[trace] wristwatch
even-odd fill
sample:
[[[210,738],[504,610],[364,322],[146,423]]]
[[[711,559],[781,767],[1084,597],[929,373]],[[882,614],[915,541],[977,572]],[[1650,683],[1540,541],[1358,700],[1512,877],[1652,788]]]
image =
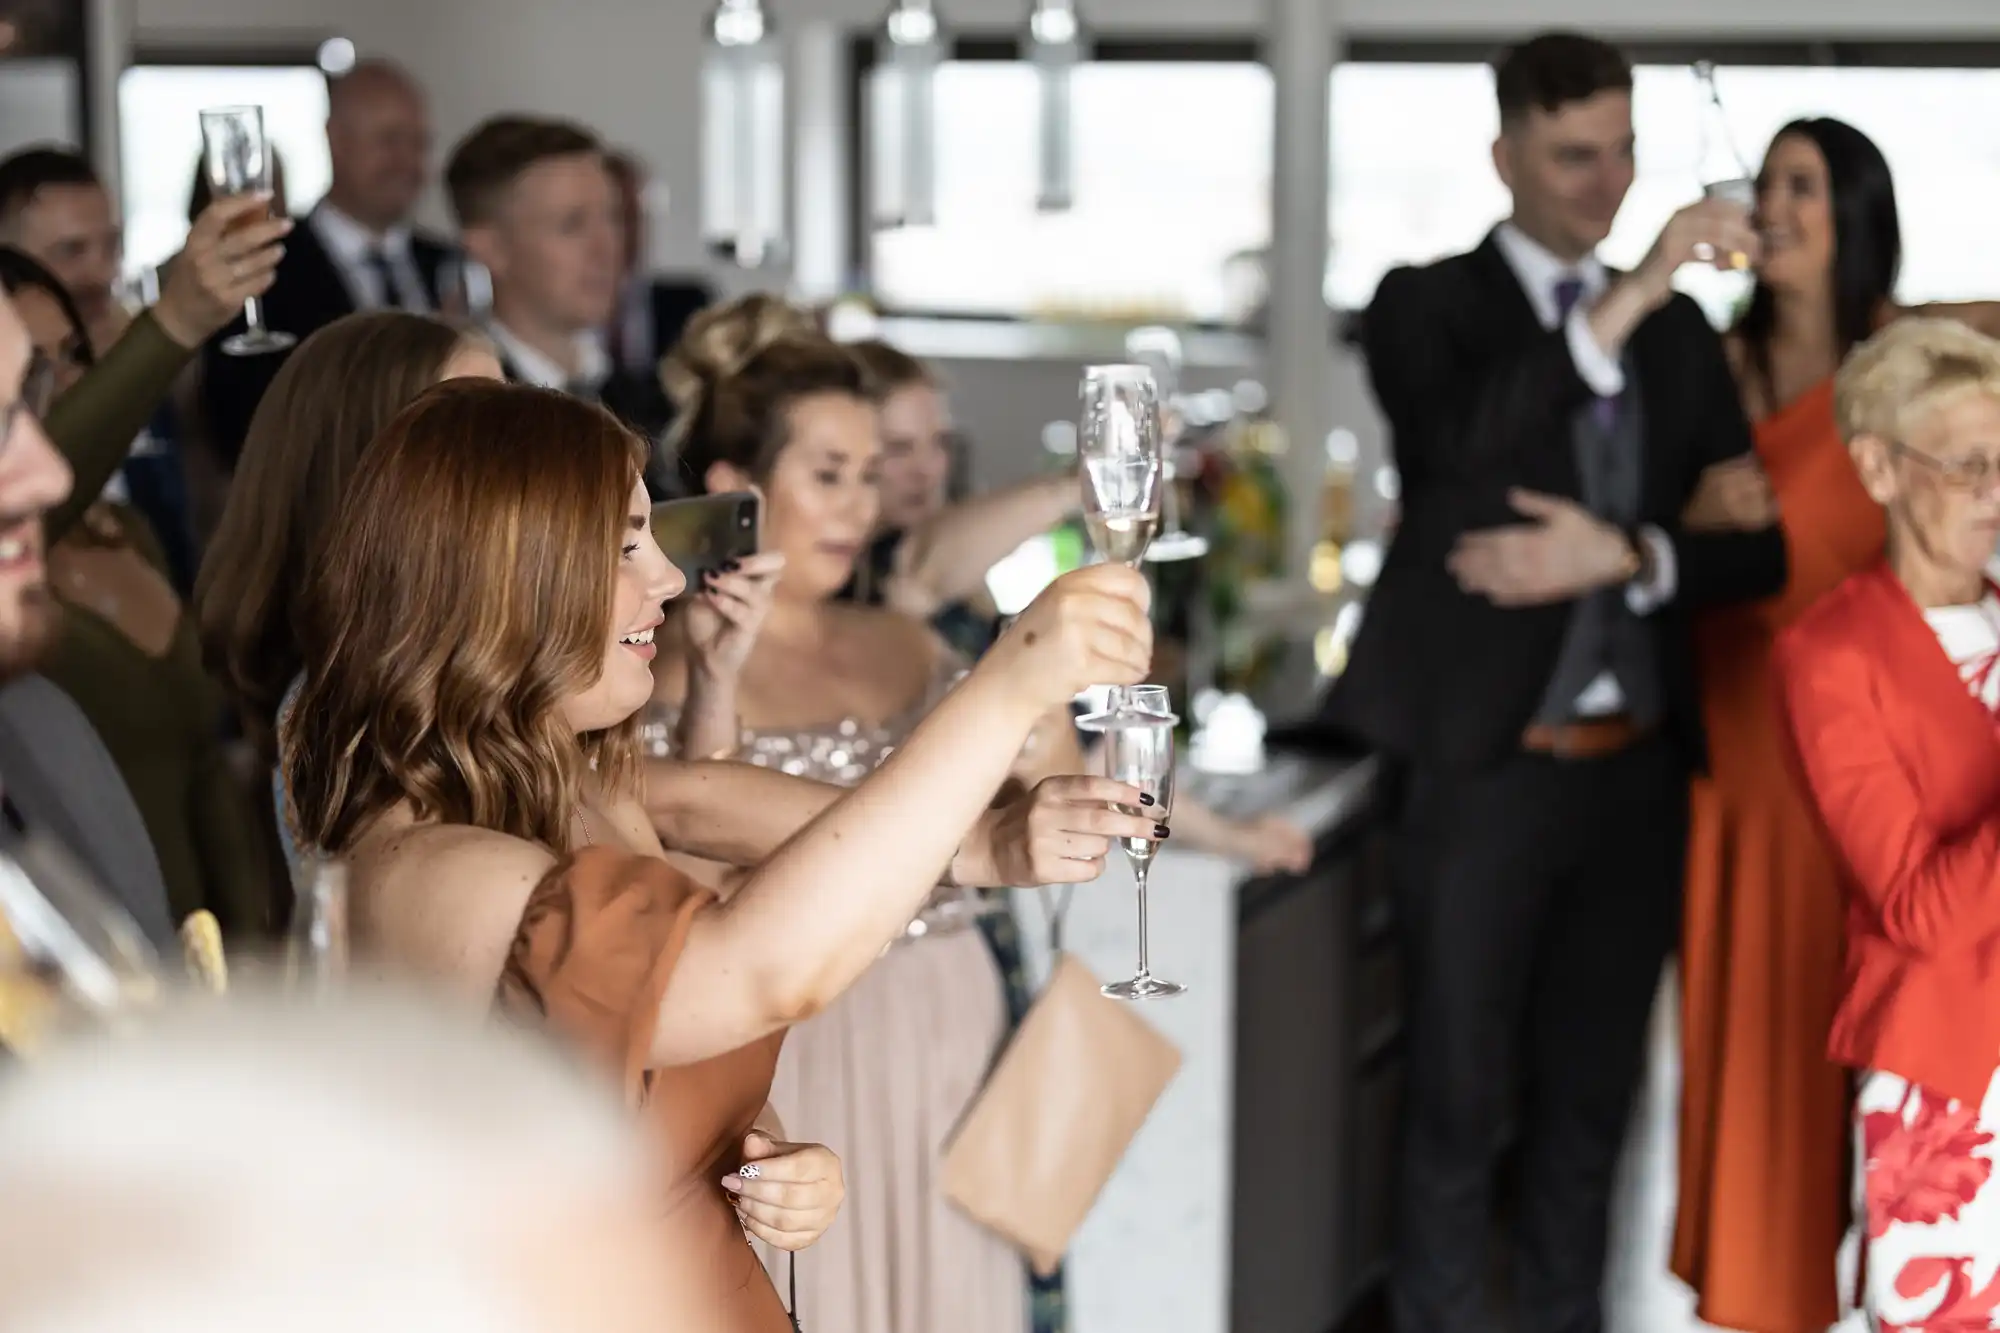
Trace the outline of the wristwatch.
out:
[[[1644,539],[1638,526],[1622,530],[1627,548],[1628,570],[1621,581],[1628,584],[1650,585],[1655,575],[1655,565],[1651,544]]]

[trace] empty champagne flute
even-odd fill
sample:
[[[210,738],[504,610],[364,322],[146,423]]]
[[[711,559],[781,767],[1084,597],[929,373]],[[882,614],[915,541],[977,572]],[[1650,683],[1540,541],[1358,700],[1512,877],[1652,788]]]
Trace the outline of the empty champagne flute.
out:
[[[1153,805],[1140,808],[1120,807],[1123,813],[1142,816],[1161,824],[1167,823],[1173,802],[1175,755],[1175,728],[1179,719],[1171,712],[1168,691],[1163,686],[1142,685],[1128,691],[1126,700],[1127,720],[1108,733],[1104,746],[1107,777],[1131,785],[1153,799]],[[1101,992],[1111,998],[1130,1000],[1165,998],[1185,993],[1185,985],[1155,977],[1149,970],[1148,929],[1148,876],[1158,843],[1143,838],[1120,838],[1119,842],[1132,868],[1137,892],[1139,933],[1138,972],[1129,980],[1104,985]]]
[[[1159,526],[1163,461],[1159,394],[1152,371],[1140,365],[1087,366],[1081,386],[1081,409],[1077,448],[1085,525],[1100,557],[1137,568]],[[1113,686],[1104,710],[1079,719],[1077,726],[1101,732],[1122,725],[1125,714],[1122,690]]]
[[[203,169],[214,198],[272,192],[272,157],[261,106],[231,106],[200,111],[203,144]],[[294,346],[295,336],[266,327],[261,300],[252,296],[245,301],[246,330],[223,341],[221,350],[232,356],[246,356],[273,353]]]

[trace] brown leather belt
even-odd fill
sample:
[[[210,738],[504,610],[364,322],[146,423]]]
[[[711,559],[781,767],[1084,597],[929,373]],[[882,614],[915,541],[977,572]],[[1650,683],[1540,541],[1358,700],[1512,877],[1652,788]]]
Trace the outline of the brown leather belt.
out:
[[[1563,759],[1585,759],[1605,757],[1624,751],[1648,736],[1653,728],[1642,726],[1629,716],[1622,714],[1558,724],[1533,724],[1522,735],[1522,747],[1528,752]]]

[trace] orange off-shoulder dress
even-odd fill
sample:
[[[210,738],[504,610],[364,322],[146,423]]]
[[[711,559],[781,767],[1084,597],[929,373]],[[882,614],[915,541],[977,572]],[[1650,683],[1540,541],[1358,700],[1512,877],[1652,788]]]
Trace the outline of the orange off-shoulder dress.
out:
[[[1754,447],[1776,495],[1789,556],[1789,583],[1775,599],[1704,613],[1696,627],[1711,771],[1693,784],[1682,956],[1683,1083],[1673,1271],[1696,1290],[1702,1320],[1749,1333],[1820,1333],[1837,1319],[1836,1260],[1848,1207],[1848,1077],[1826,1057],[1828,1032],[1840,992],[1845,915],[1841,874],[1788,760],[1771,661],[1774,635],[1845,578],[1880,557],[1885,538],[1881,510],[1864,491],[1838,433],[1830,379],[1757,424]]]
[[[700,1333],[790,1333],[790,1320],[719,1182],[741,1166],[741,1145],[767,1101],[782,1042],[782,1032],[695,1065],[649,1070],[648,1055],[661,1000],[696,914],[713,900],[707,891],[658,858],[593,846],[575,853],[550,872],[530,897],[499,986],[497,1006],[510,1017],[544,1024],[614,1072],[660,1157],[665,1175],[660,1191],[671,1244],[660,1260],[676,1296],[675,1308],[662,1311],[658,1327]]]

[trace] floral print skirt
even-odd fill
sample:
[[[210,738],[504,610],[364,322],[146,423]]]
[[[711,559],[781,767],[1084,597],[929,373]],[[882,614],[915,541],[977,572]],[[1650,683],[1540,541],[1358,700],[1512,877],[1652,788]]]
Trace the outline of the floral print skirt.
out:
[[[1869,1072],[1860,1079],[1855,1115],[1859,1170],[1855,1227],[1860,1239],[1859,1300],[1871,1328],[1885,1333],[1955,1333],[2000,1328],[2000,1182],[1995,1181],[1995,1158],[2000,1155],[2000,1070],[1996,1070],[1981,1106],[1972,1106],[1941,1096],[1888,1072]]]

